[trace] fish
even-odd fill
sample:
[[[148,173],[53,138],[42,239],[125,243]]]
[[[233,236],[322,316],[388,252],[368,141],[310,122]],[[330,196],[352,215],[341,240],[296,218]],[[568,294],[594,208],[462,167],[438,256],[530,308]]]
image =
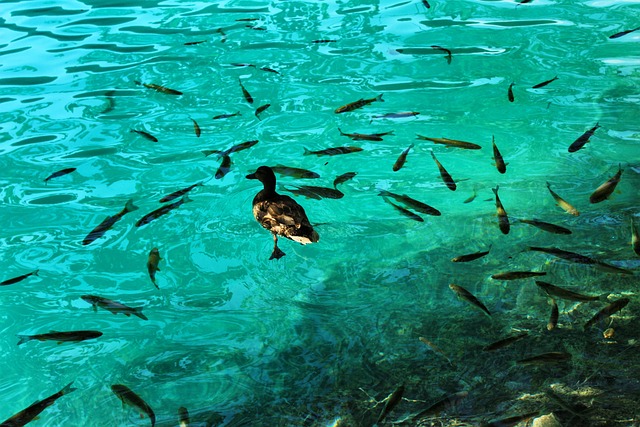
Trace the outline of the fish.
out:
[[[165,203],[173,200],[184,195],[185,194],[189,192],[195,188],[204,184],[200,182],[195,184],[194,184],[185,188],[178,190],[160,199],[159,203]]]
[[[438,210],[428,205],[410,197],[406,195],[401,195],[387,191],[388,190],[383,190],[378,194],[383,197],[389,197],[393,198],[397,201],[419,212],[429,215],[437,216],[441,216],[441,212]]]
[[[422,0],[423,5],[428,9],[431,7],[428,1],[426,0]]]
[[[400,385],[386,400],[386,403],[381,412],[377,420],[377,424],[381,423],[384,418],[397,406],[397,404],[401,402],[403,393],[404,393],[405,387],[404,385]]]
[[[78,330],[76,331],[68,331],[62,332],[56,331],[52,331],[48,333],[32,335],[16,335],[19,339],[17,346],[32,340],[45,341],[57,341],[59,344],[63,342],[78,342],[97,338],[103,335],[103,332],[92,330]]]
[[[182,95],[183,93],[179,91],[162,86],[161,85],[153,84],[142,83],[138,81],[135,81],[136,84],[141,85],[145,87],[165,94],[174,95]]]
[[[542,252],[570,261],[583,264],[596,264],[597,261],[589,257],[580,254],[551,247],[552,248],[536,247],[531,246],[527,248],[530,251],[535,251]]]
[[[517,361],[516,364],[521,365],[545,365],[551,363],[557,363],[568,362],[572,359],[572,355],[570,353],[562,352],[547,352],[549,353],[544,353],[527,358],[523,359]]]
[[[392,168],[394,172],[398,171],[402,168],[406,161],[407,156],[409,152],[414,146],[413,142],[409,147],[402,152],[394,164]]]
[[[484,304],[477,299],[474,295],[464,288],[455,284],[450,284],[449,286],[452,291],[461,299],[478,308],[490,317],[491,317],[491,314]]]
[[[568,148],[568,152],[572,153],[577,151],[581,149],[588,142],[590,138],[600,126],[598,122],[596,125],[587,131],[575,140]]]
[[[514,102],[515,98],[514,97],[513,89],[514,83],[513,81],[509,86],[508,91],[508,99],[510,102]]]
[[[403,207],[393,203],[386,199],[385,200],[403,215],[415,221],[420,222],[424,222],[424,219],[418,215]]]
[[[20,427],[24,426],[37,418],[40,413],[53,404],[61,397],[76,390],[76,388],[72,388],[73,381],[58,392],[42,400],[37,401],[28,407],[14,415],[0,424],[3,427]]]
[[[292,167],[284,166],[279,164],[275,166],[271,166],[271,168],[274,172],[284,176],[288,176],[301,179],[312,179],[319,178],[320,175],[312,171],[304,169]]]
[[[483,351],[495,351],[501,349],[510,345],[528,336],[528,332],[523,332],[523,333],[505,338],[492,343],[482,348]]]
[[[490,277],[493,279],[496,280],[515,280],[533,277],[543,276],[547,274],[546,272],[521,271],[520,271],[514,271],[510,272],[506,272],[494,274]]]
[[[29,277],[33,275],[38,276],[39,269],[37,269],[29,273],[25,274],[9,279],[0,282],[0,286],[5,286],[14,284],[24,280]]]
[[[357,101],[349,103],[338,108],[335,111],[336,114],[348,112],[361,108],[374,102],[384,102],[383,97],[382,99],[383,93],[374,98],[366,99],[362,98]]]
[[[247,102],[251,104],[255,101],[254,100],[250,93],[249,93],[243,85],[239,77],[239,83],[244,97]]]
[[[220,165],[216,171],[215,176],[216,179],[221,179],[230,171],[231,165],[231,159],[229,155],[222,155],[222,160]]]
[[[481,427],[513,427],[524,421],[527,421],[539,414],[537,411],[505,418],[487,423],[481,424]],[[523,4],[527,3],[532,0],[523,0],[518,4]]]
[[[111,386],[111,389],[116,396],[122,401],[123,405],[128,404],[138,409],[147,414],[151,422],[151,427],[155,426],[156,418],[155,414],[151,407],[138,395],[126,386],[121,384],[115,384]]]
[[[487,255],[490,251],[491,247],[487,250],[474,253],[457,256],[451,259],[452,262],[469,262],[483,257]]]
[[[427,140],[435,143],[457,148],[470,149],[476,150],[477,149],[481,149],[481,146],[474,143],[464,141],[456,140],[445,138],[433,138],[424,136],[417,134],[418,139],[423,140]]]
[[[142,312],[143,307],[130,307],[116,301],[93,295],[82,295],[81,298],[88,303],[92,304],[94,311],[97,311],[97,306],[115,314],[121,313],[128,317],[132,315],[136,316],[143,320],[149,320]]]
[[[600,322],[621,310],[629,304],[629,298],[621,298],[609,304],[596,313],[590,320],[585,323],[584,328],[586,330],[596,323]]]
[[[325,156],[323,155],[331,156],[351,153],[363,151],[363,149],[359,147],[347,146],[342,146],[340,147],[335,147],[321,150],[317,151],[311,151],[305,148],[304,149],[304,155],[308,155]]]
[[[382,136],[393,134],[393,131],[388,132],[371,134],[351,133],[346,133],[342,132],[340,128],[337,128],[342,136],[346,136],[354,140],[358,140],[379,141],[383,141]]]
[[[187,42],[183,43],[183,45],[188,46],[197,45],[205,42],[208,40],[200,40],[202,41],[197,41]]]
[[[552,308],[551,312],[550,319],[547,325],[547,330],[551,331],[557,327],[557,325],[559,317],[559,311],[558,306],[555,300],[556,299],[551,298],[550,301]]]
[[[260,70],[267,72],[270,72],[276,74],[281,74],[278,71],[268,67],[260,67]]]
[[[530,220],[526,219],[520,219],[516,221],[523,223],[534,226],[548,232],[556,234],[568,235],[572,234],[572,231],[564,227],[534,219]]]
[[[220,156],[224,156],[227,155],[247,149],[256,145],[259,141],[260,140],[252,140],[244,142],[232,146],[232,147],[221,153]]]
[[[558,76],[555,76],[555,77],[549,80],[544,81],[533,86],[531,87],[534,89],[542,88],[543,87],[549,84],[558,79]]]
[[[303,185],[294,187],[298,190],[298,194],[308,197],[316,198],[308,194],[316,195],[320,198],[341,199],[345,194],[336,189],[332,188],[316,186],[312,186]],[[283,188],[287,191],[291,191],[289,189]]]
[[[568,213],[575,216],[579,216],[580,214],[578,210],[566,201],[551,189],[549,181],[545,183],[549,191],[556,202],[556,204]]]
[[[337,189],[337,186],[349,180],[354,178],[357,174],[356,172],[346,172],[336,177],[333,182],[333,186]]]
[[[424,344],[428,346],[431,350],[445,358],[449,363],[449,364],[453,366],[453,364],[450,358],[438,347],[435,344],[423,337],[419,337],[419,340]]]
[[[158,248],[154,248],[150,252],[148,256],[147,267],[150,279],[156,288],[159,289],[159,287],[156,282],[156,272],[161,270],[158,266],[159,262],[162,258],[160,256]]]
[[[477,194],[475,190],[474,190],[472,195],[468,198],[463,201],[463,203],[468,204],[466,203],[471,203],[477,196]]]
[[[237,113],[229,114],[225,114],[217,115],[212,118],[214,120],[224,119],[233,117],[238,116],[242,115],[241,114],[240,112],[235,112]]]
[[[436,45],[432,45],[431,48],[442,51],[446,53],[446,55],[445,57],[448,64],[451,64],[452,58],[452,52],[448,49]]]
[[[633,216],[631,219],[631,235],[632,233],[631,243],[633,250],[636,254],[636,255],[640,256],[640,239],[637,227],[635,226]]]
[[[617,173],[611,178],[597,188],[590,196],[590,203],[594,204],[599,203],[605,200],[610,197],[613,192],[620,181],[622,172],[621,166],[619,164],[619,169]]]
[[[601,296],[593,296],[585,295],[568,290],[551,284],[546,282],[540,281],[535,281],[536,285],[546,293],[550,297],[554,297],[573,301],[584,302],[594,301],[603,299]]]
[[[146,139],[153,142],[158,142],[158,140],[156,137],[149,133],[145,131],[133,129],[131,129],[130,132],[132,133],[136,133],[140,135]]]
[[[318,40],[313,40],[312,43],[320,44],[323,43],[330,43],[337,42],[337,40],[333,39],[320,39]]]
[[[394,118],[399,118],[414,117],[420,114],[419,112],[415,112],[411,111],[412,112],[385,113],[387,114],[372,116],[370,124],[373,119],[379,119],[383,118],[387,119]]]
[[[506,165],[501,154],[496,145],[494,136],[492,136],[492,142],[494,159],[496,167],[499,173],[504,174],[506,171]]]
[[[53,173],[43,180],[46,182],[54,178],[69,174],[77,170],[76,168],[67,168],[60,170]]]
[[[284,191],[286,191],[298,196],[301,196],[317,200],[321,200],[322,198],[321,196],[314,192],[307,190],[296,188],[288,188],[283,186],[280,188]]]
[[[431,406],[415,415],[411,419],[412,422],[417,423],[421,419],[428,416],[439,416],[441,412],[446,411],[458,405],[462,400],[468,396],[468,391],[461,391],[445,397],[433,404]]]
[[[103,110],[98,114],[106,114],[114,110],[116,105],[116,101],[114,95],[115,95],[115,91],[114,90],[110,90],[105,92],[105,97],[107,101],[107,105],[104,110]]]
[[[431,151],[431,155],[437,166],[439,170],[442,179],[445,184],[451,191],[455,191],[457,187],[456,183],[453,180],[451,176],[437,159],[433,151]]]
[[[610,39],[615,39],[623,36],[636,31],[639,30],[640,30],[640,26],[636,28],[632,29],[616,33],[608,37]]]
[[[126,214],[133,211],[140,209],[133,204],[133,200],[131,199],[126,202],[126,203],[123,209],[119,212],[114,215],[110,216],[106,218],[87,235],[81,243],[85,246],[93,242],[101,237],[118,221]]]
[[[266,104],[261,106],[257,108],[254,114],[255,114],[256,118],[258,118],[260,121],[259,114],[260,114],[271,106],[272,105],[268,103]]]
[[[193,119],[191,119],[193,123],[194,132],[197,138],[201,136],[201,129],[197,122]]]
[[[186,193],[181,199],[175,202],[161,207],[153,211],[146,215],[136,222],[135,226],[138,227],[145,225],[179,207],[183,204],[191,201]]]
[[[501,231],[505,235],[509,233],[510,229],[510,225],[508,217],[506,212],[499,198],[498,193],[499,186],[496,186],[496,188],[491,190],[494,192],[496,199],[496,206],[498,218],[499,227]]]
[[[178,408],[179,422],[179,427],[189,427],[190,423],[190,419],[189,414],[187,408],[183,407]]]

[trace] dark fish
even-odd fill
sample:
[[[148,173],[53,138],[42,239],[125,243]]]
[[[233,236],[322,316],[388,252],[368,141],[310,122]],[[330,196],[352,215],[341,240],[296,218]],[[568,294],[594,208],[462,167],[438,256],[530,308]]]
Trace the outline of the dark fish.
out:
[[[436,45],[432,45],[431,48],[436,49],[442,51],[446,53],[446,57],[445,57],[448,64],[450,64],[452,60],[452,52],[448,49]]]
[[[171,95],[182,95],[183,93],[179,91],[162,86],[161,85],[151,84],[142,83],[138,81],[134,82],[139,85],[141,85],[147,88],[155,90],[159,92]]]
[[[197,122],[193,119],[191,119],[193,123],[193,126],[196,137],[200,137],[201,135],[201,129]]]
[[[301,179],[309,179],[318,178],[321,176],[314,172],[304,169],[279,165],[270,167],[274,172],[284,176],[288,176]]]
[[[633,216],[631,219],[631,235],[632,233],[631,244],[633,249],[636,254],[636,255],[640,256],[640,239],[638,231],[636,225],[635,227]]]
[[[492,135],[492,140],[493,152],[495,164],[499,173],[504,174],[506,171],[506,165],[500,152],[497,147],[495,143],[495,139]]]
[[[590,202],[592,204],[601,202],[607,199],[613,192],[620,181],[622,172],[623,172],[620,165],[618,172],[611,178],[601,185],[591,194],[590,198]]]
[[[458,405],[462,400],[468,396],[468,392],[463,391],[445,397],[419,413],[412,417],[412,422],[417,422],[421,419],[425,417],[432,416],[439,416],[441,412],[443,412],[451,409]]]
[[[579,150],[588,142],[590,138],[600,126],[597,122],[596,125],[587,131],[579,137],[569,146],[568,151],[569,153],[575,152]]]
[[[11,285],[19,282],[33,275],[38,276],[39,269],[38,271],[38,269],[34,270],[34,271],[20,276],[5,280],[2,282],[0,282],[0,286],[2,286]]]
[[[510,229],[510,225],[508,217],[506,212],[499,198],[498,193],[499,186],[496,186],[496,188],[491,190],[494,192],[496,199],[496,206],[498,218],[499,227],[501,231],[505,235],[509,233]]]
[[[187,408],[183,407],[178,408],[179,422],[179,427],[189,427],[190,425],[190,419],[189,414]]]
[[[634,32],[640,29],[640,27],[639,27],[632,29],[613,34],[614,35],[609,36],[609,39],[613,39],[621,37],[632,32]]]
[[[546,272],[519,271],[508,272],[498,273],[491,276],[492,279],[497,280],[515,280],[533,277],[543,276],[547,274]]]
[[[427,0],[422,0],[423,5],[428,9],[431,7]]]
[[[359,147],[347,146],[343,146],[341,147],[335,147],[317,151],[311,151],[305,148],[304,149],[304,155],[314,155],[321,156],[326,155],[331,156],[351,153],[358,152],[362,151],[363,149]]]
[[[255,68],[257,67],[253,64],[247,63],[231,63],[230,65],[237,67],[251,67]]]
[[[76,168],[67,168],[63,169],[53,173],[43,180],[46,182],[54,178],[56,178],[76,171]]]
[[[437,166],[439,170],[442,179],[445,184],[451,191],[455,191],[457,187],[455,183],[450,175],[438,160],[435,155],[433,151],[431,151],[431,155]]]
[[[115,108],[116,103],[114,95],[116,91],[110,90],[105,93],[105,96],[107,101],[107,105],[104,110],[101,111],[100,114],[106,114],[114,110]]]
[[[590,296],[581,294],[556,286],[546,282],[539,281],[535,281],[536,285],[544,291],[549,297],[554,297],[569,300],[582,302],[586,302],[598,300],[602,298],[599,296]]]
[[[550,353],[545,353],[519,360],[516,363],[520,365],[544,365],[554,363],[569,362],[572,358],[571,354],[563,352],[548,352]]]
[[[106,218],[87,235],[84,239],[82,243],[83,245],[87,245],[93,242],[104,235],[110,228],[126,214],[130,212],[134,211],[139,208],[133,204],[133,200],[131,199],[126,202],[125,207],[121,211],[114,215],[110,216]]]
[[[320,39],[318,40],[313,40],[312,43],[320,44],[321,43],[330,43],[337,42],[337,40],[331,39]]]
[[[384,418],[401,402],[403,393],[404,393],[405,387],[404,385],[400,385],[386,400],[386,403],[381,412],[377,420],[377,424],[381,423]]]
[[[371,134],[351,133],[346,133],[342,132],[340,128],[337,128],[342,136],[346,136],[354,140],[358,140],[379,141],[383,141],[382,136],[393,134],[393,131],[388,132]]]
[[[474,190],[473,194],[468,198],[463,201],[463,203],[468,204],[466,203],[471,203],[477,196],[477,194],[475,190]]]
[[[240,79],[238,79],[244,97],[247,102],[251,104],[254,102],[253,98],[250,93],[246,90],[242,83]]]
[[[513,427],[522,422],[530,419],[538,415],[540,412],[533,412],[505,418],[487,423],[481,425],[481,427]],[[532,0],[523,0],[518,4],[524,4],[529,2]]]
[[[414,117],[420,114],[419,112],[400,112],[396,113],[387,113],[382,115],[372,116],[371,121],[374,119],[379,119],[383,118],[387,119],[394,118],[399,118]]]
[[[314,194],[322,198],[339,199],[345,196],[344,194],[338,190],[333,188],[324,187],[316,186],[310,186],[305,185],[301,186],[296,186],[296,188],[299,192],[299,194],[309,197],[316,198],[308,195],[310,194]]]
[[[549,191],[559,207],[560,207],[568,213],[574,215],[574,216],[578,216],[580,215],[577,209],[567,202],[565,200],[552,190],[551,190],[549,182],[547,182],[546,185]]]
[[[159,287],[156,282],[156,272],[161,270],[158,266],[159,262],[162,258],[160,256],[158,248],[153,248],[150,252],[148,256],[147,267],[150,278],[155,287],[159,290]]]
[[[271,106],[271,104],[267,104],[269,103],[266,104],[261,106],[257,108],[255,112],[255,116],[260,120],[259,115],[260,114]]]
[[[186,193],[181,199],[175,202],[161,207],[153,211],[146,215],[136,222],[135,226],[138,227],[145,225],[179,207],[183,204],[191,201]]]
[[[220,156],[226,156],[231,154],[237,152],[247,149],[254,146],[255,145],[260,141],[258,140],[250,140],[233,146],[220,154]]]
[[[322,198],[321,196],[314,192],[307,190],[296,188],[288,188],[284,186],[280,188],[284,191],[286,191],[298,196],[301,196],[317,200],[321,200]]]
[[[240,112],[235,112],[237,113],[229,114],[225,114],[217,115],[212,118],[214,120],[223,119],[238,116],[242,115],[241,114]]]
[[[139,130],[133,129],[131,129],[130,132],[134,132],[140,135],[146,139],[151,141],[154,142],[158,142],[158,139],[154,136],[147,132]]]
[[[396,161],[393,166],[393,171],[397,171],[401,169],[405,163],[406,161],[407,156],[409,152],[414,146],[412,143],[409,147],[402,152]]]
[[[578,263],[587,264],[597,264],[597,261],[589,257],[572,252],[567,251],[555,248],[533,247],[529,247],[528,250],[533,251],[543,252],[566,260]]]
[[[453,364],[451,360],[444,351],[443,352],[440,348],[430,341],[423,337],[419,337],[419,340],[433,351],[446,359],[449,363],[449,364],[453,366]]]
[[[490,252],[491,247],[488,249],[490,250],[478,252],[470,254],[467,254],[455,257],[450,261],[455,262],[470,262],[485,256]]]
[[[262,67],[259,69],[266,72],[270,72],[276,74],[281,74],[278,71],[268,67]]]
[[[550,233],[567,235],[572,234],[571,230],[557,225],[537,220],[537,219],[528,220],[526,219],[521,219],[517,221],[519,222],[534,226]]]
[[[531,87],[535,89],[544,87],[545,86],[558,79],[558,76],[555,76],[555,77],[551,79],[537,84]]]
[[[151,427],[155,426],[156,419],[155,414],[151,407],[139,396],[129,388],[123,385],[119,384],[111,385],[111,389],[116,396],[122,401],[123,405],[128,404],[138,409],[147,414],[151,422]]]
[[[631,301],[627,298],[622,298],[615,301],[606,306],[593,316],[584,326],[585,330],[589,328],[593,325],[607,318],[621,310]]]
[[[185,42],[184,45],[187,46],[197,45],[203,43],[207,41],[208,40],[200,40],[202,41]]]
[[[525,337],[529,334],[525,332],[520,334],[511,336],[500,340],[483,347],[482,351],[493,351],[501,349],[508,346]]]
[[[98,296],[90,295],[82,295],[81,298],[92,305],[95,311],[97,311],[97,307],[100,307],[114,314],[121,313],[128,317],[132,315],[136,316],[144,320],[149,320],[142,312],[143,307],[129,307],[121,303]]]
[[[417,134],[418,139],[431,141],[437,144],[447,145],[445,146],[467,149],[481,149],[481,146],[473,143],[445,138],[433,138],[424,136]]]
[[[382,190],[378,195],[385,197],[392,197],[397,201],[417,211],[429,215],[438,216],[442,215],[440,211],[428,205],[410,197],[406,195],[401,195],[387,191],[388,190]]]
[[[366,99],[362,98],[357,101],[349,103],[338,108],[335,111],[336,114],[352,111],[363,107],[374,102],[385,102],[382,98],[383,94],[381,94],[374,98]]]
[[[385,200],[403,215],[415,221],[420,222],[424,222],[424,219],[418,215],[401,206],[397,205],[390,201],[385,199]]]
[[[221,179],[230,171],[231,167],[231,159],[229,155],[222,155],[222,160],[220,165],[216,171],[215,176],[216,179]]]
[[[97,338],[103,335],[103,333],[99,331],[89,330],[80,330],[76,331],[69,331],[63,332],[53,331],[44,334],[28,335],[17,335],[19,339],[17,346],[32,340],[45,341],[57,341],[58,343],[67,342],[78,342]]]
[[[550,331],[556,328],[557,326],[558,321],[559,317],[559,311],[558,306],[555,300],[556,299],[551,298],[550,301],[552,308],[551,312],[550,319],[547,325],[547,329]]]
[[[514,83],[513,81],[509,86],[508,91],[508,99],[510,102],[514,102],[515,98],[514,99],[513,88],[512,90]]]
[[[240,22],[250,22],[259,20],[259,18],[240,18],[235,20],[235,21]]]
[[[354,178],[357,174],[356,172],[347,172],[345,173],[340,175],[335,178],[333,182],[333,186],[337,189],[337,185],[339,185],[349,180]]]
[[[188,187],[181,189],[170,194],[160,199],[160,203],[165,203],[180,197],[194,189],[195,187],[203,185],[201,181]]]
[[[455,284],[450,284],[449,286],[452,291],[461,299],[476,307],[480,309],[490,317],[491,317],[491,314],[484,304],[483,304],[472,294],[464,288]]]
[[[55,401],[64,395],[76,390],[77,389],[71,387],[74,382],[70,382],[63,389],[52,395],[42,400],[37,401],[25,409],[14,415],[0,424],[3,427],[21,427],[27,424],[36,418],[42,412],[47,408],[55,403]]]

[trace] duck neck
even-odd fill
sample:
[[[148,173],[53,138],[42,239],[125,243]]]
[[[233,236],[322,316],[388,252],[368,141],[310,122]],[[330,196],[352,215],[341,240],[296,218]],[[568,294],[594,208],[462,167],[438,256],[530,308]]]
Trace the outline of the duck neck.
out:
[[[263,182],[263,188],[264,186],[263,192],[266,194],[276,194],[276,183],[273,181],[269,182]]]

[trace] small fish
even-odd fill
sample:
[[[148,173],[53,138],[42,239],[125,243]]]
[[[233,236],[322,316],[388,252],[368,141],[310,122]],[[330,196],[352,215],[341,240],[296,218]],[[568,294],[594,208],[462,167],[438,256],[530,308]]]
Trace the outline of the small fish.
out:
[[[301,196],[317,200],[321,200],[322,198],[321,196],[314,192],[307,190],[296,188],[288,188],[284,186],[280,188],[284,191],[285,191],[289,192],[297,196]]]
[[[256,145],[259,141],[260,140],[252,140],[244,142],[235,145],[221,153],[220,156],[226,156],[231,154],[237,152],[247,149]]]
[[[312,43],[318,44],[329,43],[333,43],[338,41],[334,39],[320,39],[318,40],[313,40]]]
[[[393,131],[388,132],[371,134],[351,133],[346,133],[342,132],[340,128],[337,128],[342,136],[346,136],[354,140],[358,140],[379,141],[383,141],[382,136],[393,134]]]
[[[401,402],[403,393],[404,393],[405,387],[404,385],[401,385],[386,399],[386,403],[381,412],[378,418],[376,423],[380,424],[385,417]]]
[[[423,140],[427,140],[439,144],[445,145],[449,147],[453,147],[467,149],[481,149],[481,146],[476,144],[464,141],[456,140],[445,138],[433,138],[424,136],[417,134],[418,139]]]
[[[526,219],[520,219],[516,221],[523,223],[534,226],[550,233],[567,235],[572,234],[571,230],[557,225],[537,220],[537,219],[528,220]]]
[[[333,182],[333,185],[337,190],[337,186],[349,180],[354,178],[357,174],[356,172],[347,172],[345,173],[340,175],[335,178]]]
[[[395,113],[388,113],[381,115],[375,115],[371,117],[370,124],[374,119],[378,119],[385,118],[383,119],[399,118],[414,117],[420,114],[419,112],[399,112]]]
[[[237,67],[251,67],[255,68],[257,67],[253,64],[247,63],[231,63],[230,65]]]
[[[359,147],[347,146],[343,146],[339,147],[335,147],[321,150],[317,151],[311,151],[305,148],[304,149],[304,155],[308,155],[325,156],[323,155],[331,156],[345,154],[353,153],[362,151],[363,149]]]
[[[499,198],[498,193],[499,186],[496,186],[496,188],[491,190],[494,192],[496,199],[496,206],[498,218],[499,227],[501,231],[505,235],[509,233],[510,229],[510,225],[508,217],[506,212]]]
[[[483,257],[487,255],[490,251],[491,247],[490,246],[489,250],[458,256],[450,260],[453,262],[469,262]]]
[[[161,270],[158,266],[159,262],[162,258],[160,256],[158,248],[153,248],[150,252],[148,256],[147,267],[150,278],[155,287],[159,290],[159,288],[156,282],[156,272]]]
[[[43,180],[46,182],[54,178],[56,178],[73,172],[76,171],[76,168],[67,168],[63,169],[53,173]]]
[[[548,352],[550,353],[545,353],[519,360],[516,363],[520,365],[545,365],[550,363],[554,363],[569,362],[572,358],[571,354],[563,352]]]
[[[441,212],[438,210],[428,205],[410,197],[406,195],[401,195],[387,191],[388,190],[383,190],[378,194],[383,197],[389,197],[393,198],[397,201],[419,212],[429,215],[437,216],[441,216]]]
[[[281,74],[278,71],[268,67],[262,67],[259,69],[266,72],[270,72],[276,74]]]
[[[436,45],[432,45],[431,48],[442,51],[446,53],[446,57],[445,57],[448,64],[451,64],[452,58],[452,52],[448,49]]]
[[[491,314],[484,304],[483,304],[472,294],[464,288],[455,284],[450,284],[449,286],[452,291],[461,299],[476,307],[480,309],[490,317],[491,317]]]
[[[546,293],[550,297],[554,297],[574,301],[582,302],[586,302],[600,300],[602,296],[590,296],[581,294],[556,286],[546,282],[539,281],[535,281],[536,285]]]
[[[481,424],[481,427],[513,427],[519,424],[524,421],[527,421],[539,414],[539,412],[531,412],[525,414],[509,417],[483,424]],[[532,0],[523,0],[518,4],[524,4],[529,2]]]
[[[235,21],[240,22],[250,22],[259,20],[259,18],[240,18],[235,20]]]
[[[428,1],[426,0],[422,0],[423,5],[428,9],[431,7]]]
[[[595,204],[603,201],[607,199],[613,192],[620,181],[622,172],[621,166],[619,164],[619,169],[617,173],[611,178],[601,185],[591,194],[590,199],[590,203]]]
[[[221,179],[230,171],[231,167],[231,159],[229,155],[222,155],[222,160],[220,165],[216,171],[215,176],[216,179]]]
[[[116,101],[114,95],[115,95],[115,91],[114,90],[110,90],[105,92],[105,97],[107,101],[107,105],[104,110],[101,111],[100,114],[106,114],[114,110],[116,105]]]
[[[138,395],[126,386],[119,384],[115,384],[111,386],[111,389],[116,396],[122,401],[123,405],[127,404],[138,409],[147,414],[151,422],[151,426],[154,427],[155,426],[156,418],[155,414],[151,407]]]
[[[184,195],[185,194],[189,192],[195,188],[204,184],[200,182],[187,187],[182,189],[181,189],[161,198],[159,202],[161,203],[165,203],[173,200]]]
[[[402,152],[394,164],[392,169],[395,172],[401,169],[405,163],[406,161],[407,156],[409,152],[414,146],[412,143],[409,147]]]
[[[497,280],[515,280],[533,277],[543,276],[547,274],[546,272],[521,271],[520,271],[514,271],[510,272],[497,273],[491,276],[492,279]]]
[[[39,269],[37,269],[32,272],[25,274],[9,279],[0,282],[0,286],[12,285],[26,279],[27,278],[33,275],[38,276]]]
[[[514,83],[513,81],[509,86],[508,91],[508,99],[510,102],[514,102],[515,98],[514,97],[513,89]]]
[[[183,93],[179,91],[162,86],[161,85],[151,84],[142,83],[138,81],[135,81],[136,84],[141,85],[147,88],[155,90],[159,92],[171,95],[182,95]]]
[[[578,210],[566,201],[551,189],[549,181],[546,185],[549,191],[559,207],[560,207],[568,213],[575,216],[579,216],[580,214]]]
[[[453,364],[449,357],[438,347],[435,344],[423,337],[419,337],[419,340],[427,346],[433,351],[446,359],[449,363],[449,364],[453,366]]]
[[[17,335],[19,339],[17,346],[32,340],[45,341],[57,341],[59,344],[63,342],[78,342],[97,338],[103,335],[103,333],[99,331],[89,330],[80,330],[76,331],[66,331],[64,332],[52,331],[48,333],[32,335]]]
[[[260,121],[259,114],[260,114],[271,106],[272,105],[268,103],[266,104],[261,106],[256,109],[255,113],[256,119],[257,117]]]
[[[217,115],[212,118],[214,120],[224,119],[233,117],[238,116],[242,115],[241,114],[240,112],[235,112],[237,113],[229,114],[225,114]]]
[[[631,243],[633,250],[636,254],[636,255],[640,256],[640,239],[637,227],[635,226],[633,216],[631,219],[631,235],[632,233]]]
[[[194,132],[197,138],[201,136],[201,129],[197,122],[193,119],[191,119],[193,123]]]
[[[616,33],[608,37],[610,39],[615,39],[623,36],[630,33],[640,30],[640,26],[636,28]]]
[[[133,204],[133,200],[131,199],[126,202],[125,207],[121,211],[114,215],[110,216],[106,218],[87,235],[84,239],[82,243],[83,245],[87,245],[93,242],[104,235],[110,228],[126,214],[133,211],[138,210],[138,207]]]
[[[508,346],[525,337],[529,334],[525,332],[520,334],[511,336],[492,343],[482,348],[483,351],[493,351],[501,349]]]
[[[178,408],[179,422],[179,427],[189,427],[190,425],[190,419],[189,414],[187,408],[183,407]]]
[[[161,207],[153,211],[146,215],[136,222],[135,226],[138,227],[145,225],[179,207],[183,204],[191,201],[186,193],[181,199],[175,202]]]
[[[463,203],[468,204],[466,203],[471,203],[477,196],[477,194],[475,190],[474,190],[472,195],[468,198],[463,201]]]
[[[158,140],[156,137],[145,131],[133,129],[132,128],[129,132],[134,133],[134,132],[140,135],[146,139],[153,142],[158,142]]]
[[[197,45],[205,42],[208,40],[203,40],[199,41],[186,42],[182,45],[188,46]]]
[[[537,84],[531,87],[534,89],[542,88],[543,87],[558,79],[558,76],[555,76],[555,77],[551,79]]]
[[[439,170],[442,179],[445,184],[451,191],[455,191],[457,187],[451,176],[437,159],[433,151],[431,151],[431,155],[437,166]]]
[[[547,325],[547,330],[551,331],[557,327],[557,325],[559,317],[559,311],[558,306],[555,300],[556,299],[551,298],[550,301],[552,308],[551,312],[550,319]]]
[[[345,194],[336,189],[332,188],[316,186],[310,186],[304,185],[295,187],[298,191],[300,195],[305,195],[303,196],[309,197],[316,198],[308,195],[313,194],[319,196],[320,198],[341,199]]]
[[[288,176],[301,179],[312,179],[321,177],[316,173],[309,170],[299,168],[284,166],[279,164],[275,166],[271,166],[271,168],[274,172],[284,176]]]
[[[570,261],[578,263],[587,264],[596,264],[597,261],[589,257],[572,252],[559,249],[555,248],[533,247],[529,246],[528,249],[530,251],[535,251],[542,252]]]
[[[244,97],[247,102],[251,104],[254,102],[253,98],[249,92],[247,91],[243,85],[241,80],[239,79],[238,79]]]
[[[24,426],[37,418],[39,414],[47,408],[55,403],[55,401],[64,395],[75,391],[76,389],[71,387],[74,382],[70,382],[63,389],[52,395],[42,400],[37,401],[25,409],[17,413],[0,424],[3,427],[20,427]]]
[[[426,409],[420,412],[411,418],[412,422],[416,423],[423,418],[429,416],[439,416],[441,412],[443,412],[455,407],[465,398],[468,396],[468,392],[462,391],[445,397],[432,405]]]
[[[631,301],[627,298],[621,298],[609,304],[602,309],[593,316],[584,326],[585,330],[589,328],[596,323],[600,322],[621,310]]]
[[[418,215],[414,213],[403,207],[393,203],[386,199],[385,200],[403,215],[415,221],[420,222],[424,222],[424,219]]]
[[[499,172],[499,173],[504,174],[506,171],[506,165],[501,154],[496,145],[494,136],[492,136],[492,142],[494,159],[496,167]]]
[[[575,140],[568,148],[568,152],[572,153],[577,151],[581,149],[588,142],[590,138],[600,126],[598,122],[596,125],[587,131]]]
[[[128,317],[132,315],[136,316],[143,320],[149,320],[142,312],[143,307],[129,307],[121,303],[98,296],[90,295],[82,295],[81,298],[92,305],[95,312],[98,306],[114,314],[121,313]]]
[[[357,101],[349,103],[338,108],[335,111],[336,114],[353,111],[353,110],[361,108],[365,106],[374,102],[384,102],[383,97],[382,99],[383,93],[374,98],[366,99],[362,98]]]

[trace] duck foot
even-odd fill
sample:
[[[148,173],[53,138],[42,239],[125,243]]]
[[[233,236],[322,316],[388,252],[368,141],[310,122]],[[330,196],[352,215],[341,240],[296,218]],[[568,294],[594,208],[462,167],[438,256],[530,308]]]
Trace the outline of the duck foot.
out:
[[[277,244],[277,235],[273,233],[274,245],[273,251],[269,259],[270,260],[274,259],[279,259],[286,255],[283,251],[280,250]]]

